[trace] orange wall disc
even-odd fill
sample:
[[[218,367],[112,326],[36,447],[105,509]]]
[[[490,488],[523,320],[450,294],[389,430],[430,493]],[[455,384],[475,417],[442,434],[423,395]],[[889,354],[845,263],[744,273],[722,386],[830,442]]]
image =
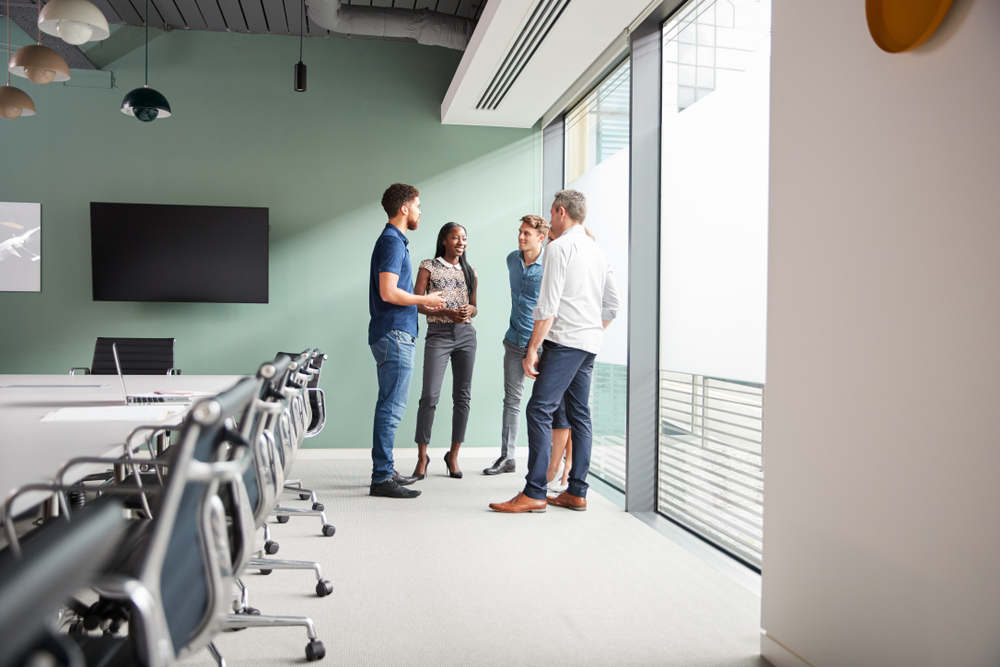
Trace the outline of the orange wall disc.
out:
[[[887,52],[898,53],[915,49],[928,39],[937,29],[947,13],[953,0],[866,0],[867,21],[871,35],[878,46]]]

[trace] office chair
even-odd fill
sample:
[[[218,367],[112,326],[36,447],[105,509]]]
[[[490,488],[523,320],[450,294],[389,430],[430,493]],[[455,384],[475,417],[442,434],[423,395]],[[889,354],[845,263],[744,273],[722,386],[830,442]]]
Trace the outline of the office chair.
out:
[[[241,434],[226,428],[227,421],[245,413],[257,390],[255,378],[246,378],[218,396],[195,403],[181,428],[179,438],[163,461],[146,461],[147,465],[167,468],[162,487],[108,487],[103,491],[153,494],[152,519],[133,520],[118,558],[105,570],[95,586],[102,596],[84,618],[84,630],[103,626],[114,631],[126,619],[130,633],[124,637],[108,632],[99,637],[83,633],[70,635],[83,649],[89,665],[116,659],[148,667],[168,666],[181,656],[206,646],[225,621],[235,574],[232,565],[227,518],[219,494],[220,485],[240,478],[252,459],[248,446]],[[106,460],[99,457],[80,457],[63,466],[100,462],[132,465],[129,458]],[[60,486],[60,501],[67,512],[64,488]],[[253,519],[237,516],[237,526]]]
[[[275,389],[284,386],[293,364],[287,356],[280,355],[273,362],[262,365],[257,374],[257,397],[254,402],[257,409],[255,413],[246,415],[240,420],[240,433],[251,444],[252,464],[238,477],[229,482],[226,499],[229,513],[250,516],[248,520],[233,521],[232,527],[240,526],[230,540],[233,570],[240,573],[245,565],[256,567],[266,566],[268,574],[272,569],[310,569],[315,571],[318,581],[316,591],[321,596],[332,592],[332,584],[323,578],[321,566],[315,562],[263,559],[254,557],[254,551],[259,552],[259,545],[254,543],[255,530],[264,524],[275,497],[279,472],[274,463],[274,440],[267,435],[268,415],[284,411],[288,397]],[[253,627],[277,627],[304,626],[310,640],[305,649],[307,660],[317,660],[325,657],[325,649],[319,640],[312,620],[308,617],[261,615],[260,611],[249,606],[249,592],[241,579],[237,577],[238,595],[234,595],[233,611],[226,620],[225,629],[237,630]],[[222,664],[221,656],[215,651],[216,659]]]
[[[289,397],[290,401],[282,413],[271,416],[267,431],[275,438],[282,477],[279,489],[285,489],[285,479],[290,473],[297,452],[311,418],[308,402],[305,398],[307,385],[312,376],[309,365],[309,359],[314,351],[305,351],[292,362],[291,372],[287,381],[279,391]],[[337,530],[328,522],[323,505],[314,500],[313,509],[288,508],[277,505],[271,510],[279,523],[286,523],[294,516],[317,516],[322,524],[321,531],[324,536],[333,536]],[[293,487],[292,492],[300,493],[300,497],[304,497],[307,490]],[[311,498],[315,498],[314,494],[310,491]]]
[[[122,373],[128,375],[180,375],[182,370],[174,368],[174,352],[175,338],[113,338],[97,337],[95,345],[92,367],[75,367],[70,370],[70,376],[80,369],[84,374],[105,375],[116,375],[117,371],[112,352],[112,344],[116,345],[122,368]]]
[[[121,541],[126,527],[119,502],[112,499],[95,503],[71,523],[56,519],[50,520],[24,538],[19,559],[10,548],[0,552],[0,628],[4,634],[0,645],[0,665],[22,664],[27,653],[38,651],[51,654],[54,663],[79,664],[83,658],[75,645],[55,636],[45,620],[79,589],[91,583],[94,575],[110,560]]]
[[[308,367],[310,378],[306,386],[308,400],[311,416],[303,437],[313,437],[319,434],[325,426],[326,418],[325,394],[319,386],[323,363],[329,356],[316,350],[312,350]],[[324,507],[313,490],[303,488],[301,479],[286,479],[284,485],[284,492],[298,493],[300,500],[310,500],[312,504],[312,510],[323,511]]]
[[[277,442],[271,433],[262,427],[254,444],[254,466],[245,473],[243,479],[256,528],[265,528],[265,540],[264,545],[255,545],[256,556],[250,559],[249,566],[260,569],[264,574],[276,569],[309,569],[315,572],[317,582],[315,590],[318,596],[323,597],[332,592],[332,584],[324,578],[321,566],[318,562],[264,558],[264,552],[272,555],[277,552],[277,544],[271,541],[266,521],[274,505],[282,474],[277,464]],[[284,412],[284,406],[289,400],[286,396],[278,401],[273,397],[279,394],[272,389],[262,392],[271,397],[270,406],[263,409],[262,413],[269,410]],[[279,364],[284,363],[285,375],[274,375],[274,385],[282,386],[292,365],[287,356],[280,354],[274,365],[280,368]],[[246,609],[248,605],[245,594],[240,608]]]

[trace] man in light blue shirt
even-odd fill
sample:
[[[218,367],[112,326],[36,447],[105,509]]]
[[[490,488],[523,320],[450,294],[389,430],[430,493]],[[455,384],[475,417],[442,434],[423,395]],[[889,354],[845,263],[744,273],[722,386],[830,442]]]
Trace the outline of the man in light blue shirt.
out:
[[[503,341],[504,351],[504,398],[500,457],[488,468],[483,471],[486,475],[514,472],[516,468],[515,453],[525,375],[522,362],[526,355],[534,323],[532,312],[537,302],[542,278],[543,243],[548,234],[549,225],[543,218],[533,215],[527,215],[522,218],[518,234],[518,250],[510,253],[506,258],[511,292],[511,309],[508,329]]]

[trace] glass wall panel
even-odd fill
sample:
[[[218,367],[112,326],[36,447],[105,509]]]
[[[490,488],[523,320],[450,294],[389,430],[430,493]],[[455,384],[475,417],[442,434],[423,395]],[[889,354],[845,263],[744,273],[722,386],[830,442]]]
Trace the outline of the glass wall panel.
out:
[[[621,489],[625,490],[625,441],[627,374],[627,329],[628,259],[630,99],[629,64],[627,59],[565,116],[565,137],[567,188],[581,191],[587,198],[588,210],[585,226],[609,259],[623,303],[615,320],[605,332],[603,345],[595,363],[590,398],[594,437],[590,473]]]
[[[765,370],[770,22],[770,0],[692,0],[663,25],[663,83],[661,160],[660,407],[657,509],[756,567],[761,567],[763,555],[763,473],[762,468]]]

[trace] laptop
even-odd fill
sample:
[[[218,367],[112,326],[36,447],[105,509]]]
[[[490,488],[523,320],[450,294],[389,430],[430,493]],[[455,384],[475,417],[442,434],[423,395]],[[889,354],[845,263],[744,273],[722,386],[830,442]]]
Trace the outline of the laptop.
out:
[[[116,344],[112,344],[112,352],[116,367],[118,377],[120,381],[125,400],[125,405],[144,405],[165,404],[188,403],[194,398],[192,394],[178,392],[178,393],[155,392],[146,394],[132,395],[128,395],[119,358]]]

